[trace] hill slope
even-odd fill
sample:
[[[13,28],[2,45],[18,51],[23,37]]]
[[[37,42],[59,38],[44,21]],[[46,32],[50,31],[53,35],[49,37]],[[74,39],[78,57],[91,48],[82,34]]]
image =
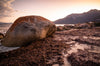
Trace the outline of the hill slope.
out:
[[[100,10],[94,9],[90,10],[90,11],[79,14],[72,14],[65,17],[61,19],[59,19],[53,22],[55,22],[55,24],[72,24],[81,23],[93,21],[93,22],[97,21],[95,22],[99,21],[100,23]]]

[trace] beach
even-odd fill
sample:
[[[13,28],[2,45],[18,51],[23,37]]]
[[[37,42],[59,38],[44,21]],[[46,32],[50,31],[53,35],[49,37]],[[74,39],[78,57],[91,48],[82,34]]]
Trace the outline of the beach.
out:
[[[5,53],[0,53],[1,62],[0,65],[4,64],[7,65],[5,64],[11,65],[15,64],[16,65],[23,65],[28,64],[25,66],[30,65],[35,65],[37,66],[42,64],[44,66],[44,65],[47,66],[60,66],[58,65],[65,66],[92,66],[94,65],[99,66],[100,64],[100,27],[94,27],[96,28],[88,29],[75,29],[59,31],[55,31],[57,32],[55,33],[53,38],[51,37],[46,38],[42,40],[38,41],[32,43],[26,47],[24,47],[10,48],[8,51],[8,48],[2,49],[1,50]],[[7,61],[10,60],[9,62]],[[4,59],[6,60],[3,60]]]

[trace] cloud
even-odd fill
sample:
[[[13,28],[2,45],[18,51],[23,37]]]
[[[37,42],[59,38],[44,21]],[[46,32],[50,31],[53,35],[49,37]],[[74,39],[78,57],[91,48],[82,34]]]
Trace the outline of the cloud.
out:
[[[9,17],[11,17],[12,14],[15,10],[10,6],[12,6],[11,3],[15,0],[0,0],[0,18]]]

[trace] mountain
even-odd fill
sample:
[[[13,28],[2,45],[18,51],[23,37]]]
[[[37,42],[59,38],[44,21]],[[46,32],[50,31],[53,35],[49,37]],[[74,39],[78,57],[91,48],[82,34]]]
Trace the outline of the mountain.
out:
[[[88,22],[92,22],[90,21],[95,22],[100,22],[100,10],[94,9],[90,10],[90,11],[79,14],[71,14],[61,19],[59,19],[53,22],[56,24],[74,24]]]
[[[13,23],[8,23],[0,22],[0,27],[4,26],[2,27],[7,26],[8,26],[12,24]]]
[[[5,24],[13,24],[11,23],[0,22],[0,25]]]

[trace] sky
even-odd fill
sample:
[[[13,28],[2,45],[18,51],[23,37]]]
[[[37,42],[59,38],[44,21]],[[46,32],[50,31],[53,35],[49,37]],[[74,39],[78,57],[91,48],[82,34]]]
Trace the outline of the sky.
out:
[[[54,21],[61,18],[65,17],[70,14],[75,13],[81,13],[86,12],[92,9],[96,9],[100,10],[100,0],[0,0],[0,22],[14,22],[18,17],[31,15],[35,15],[42,16],[52,21]]]

